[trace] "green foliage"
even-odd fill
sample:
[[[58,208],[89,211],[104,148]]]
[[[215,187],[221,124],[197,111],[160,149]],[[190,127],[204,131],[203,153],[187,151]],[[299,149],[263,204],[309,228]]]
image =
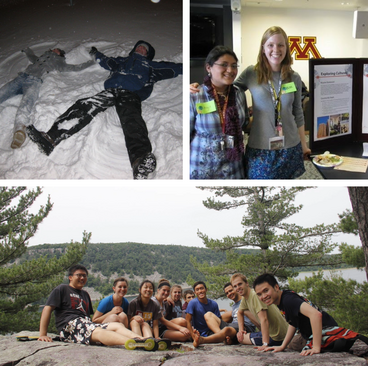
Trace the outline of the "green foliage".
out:
[[[0,187],[0,267],[4,266],[13,261],[26,251],[27,244],[27,240],[31,238],[35,233],[39,225],[52,209],[52,205],[49,197],[45,206],[41,206],[37,215],[31,214],[28,211],[42,191],[39,187],[35,190],[31,190],[25,194],[26,187],[15,187],[11,188],[5,187]]]
[[[313,266],[340,266],[342,262],[341,256],[328,256],[337,245],[331,241],[333,235],[342,231],[338,224],[326,225],[322,224],[308,228],[284,221],[298,213],[302,209],[302,205],[294,205],[295,195],[309,188],[308,187],[200,187],[198,188],[212,192],[215,197],[211,197],[203,202],[204,206],[218,211],[245,207],[244,215],[241,223],[244,228],[243,234],[237,237],[225,236],[221,239],[212,239],[198,230],[198,235],[203,241],[206,247],[219,252],[226,252],[226,261],[218,266],[192,259],[193,266],[204,274],[211,290],[215,292],[214,296],[219,295],[218,291],[221,286],[219,275],[228,280],[230,275],[238,272],[246,274],[250,281],[260,274],[266,272],[275,274],[280,279],[298,276],[297,268]],[[258,251],[240,254],[235,250],[239,248],[254,248]],[[232,200],[225,200],[228,196]]]
[[[345,210],[343,213],[338,215],[340,219],[340,226],[342,230],[342,232],[347,233],[351,233],[357,235],[359,234],[358,225],[356,221],[356,219],[353,213],[349,210]]]
[[[346,243],[342,243],[339,247],[340,250],[342,254],[342,258],[345,263],[352,265],[358,269],[363,268],[365,267],[365,263],[364,252],[362,247],[358,248],[353,246]]]
[[[37,308],[28,305],[38,301],[49,294],[52,289],[62,281],[65,270],[73,264],[78,263],[83,256],[91,235],[84,232],[82,244],[76,243],[71,243],[59,258],[55,257],[48,259],[43,255],[36,259],[19,261],[19,257],[27,250],[28,241],[36,232],[39,225],[52,209],[52,205],[49,197],[45,206],[40,206],[37,214],[33,214],[28,211],[42,192],[40,188],[26,192],[26,187],[17,187],[13,188],[1,187],[0,192],[0,311],[1,333],[6,333],[29,324],[29,330],[35,330],[39,327],[34,327],[36,320],[41,318]],[[27,316],[27,320],[22,319],[22,315]]]
[[[15,333],[23,331],[35,331],[39,330],[40,321],[41,313],[41,308],[40,309],[38,305],[34,306],[30,306],[10,316],[1,311],[0,314],[1,334],[11,333]],[[52,313],[50,324],[48,328],[48,333],[58,333],[55,324],[55,320],[54,313]]]
[[[333,274],[330,280],[323,278],[323,274],[321,271],[303,280],[289,279],[289,288],[304,295],[311,301],[330,314],[340,326],[350,329],[363,334],[368,334],[368,319],[366,315],[368,311],[368,283],[359,284],[354,280],[346,280]]]

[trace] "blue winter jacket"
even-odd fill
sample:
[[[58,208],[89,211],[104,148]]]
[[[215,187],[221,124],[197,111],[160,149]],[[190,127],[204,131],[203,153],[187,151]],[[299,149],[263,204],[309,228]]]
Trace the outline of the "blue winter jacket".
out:
[[[139,40],[127,57],[108,57],[100,52],[96,53],[95,57],[100,66],[110,71],[109,77],[104,84],[105,89],[114,88],[120,88],[134,92],[139,96],[142,101],[148,98],[152,92],[154,83],[158,81],[175,77],[182,74],[182,63],[164,62],[158,62],[152,61],[156,50],[147,42]],[[147,57],[134,52],[135,48],[141,43],[145,43],[149,48]]]

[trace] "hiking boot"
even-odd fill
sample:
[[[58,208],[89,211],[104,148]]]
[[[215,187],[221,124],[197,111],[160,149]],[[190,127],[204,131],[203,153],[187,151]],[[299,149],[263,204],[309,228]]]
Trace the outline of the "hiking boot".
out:
[[[22,130],[18,130],[14,133],[13,138],[13,140],[11,144],[11,148],[14,149],[20,148],[24,142],[26,138],[26,135],[24,131]]]
[[[40,151],[48,156],[50,155],[56,145],[54,143],[50,136],[48,136],[45,132],[41,132],[36,129],[33,125],[31,125],[27,127],[27,132],[30,139],[38,145]]]
[[[153,172],[156,168],[156,159],[153,153],[148,153],[142,158],[140,158],[135,161],[133,165],[133,175],[134,179],[140,180],[148,178],[148,174]]]

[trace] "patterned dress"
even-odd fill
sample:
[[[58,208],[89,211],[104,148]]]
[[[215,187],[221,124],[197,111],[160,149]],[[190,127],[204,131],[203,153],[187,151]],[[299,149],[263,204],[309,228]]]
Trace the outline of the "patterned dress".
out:
[[[190,138],[191,142],[190,147],[190,179],[245,179],[243,160],[243,155],[237,160],[230,160],[227,155],[226,150],[221,143],[225,137],[221,125],[220,116],[217,110],[211,113],[199,114],[196,107],[197,103],[205,103],[213,100],[210,94],[208,86],[202,85],[199,93],[190,95]],[[235,86],[236,106],[238,111],[240,127],[245,126],[249,123],[245,94]],[[241,134],[241,127],[240,134],[235,138],[242,142],[243,138]]]

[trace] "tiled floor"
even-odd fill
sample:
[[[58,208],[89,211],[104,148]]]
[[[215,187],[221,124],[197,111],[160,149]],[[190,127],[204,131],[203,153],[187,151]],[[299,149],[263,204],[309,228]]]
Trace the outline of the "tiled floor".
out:
[[[309,179],[314,180],[319,179],[323,179],[323,178],[314,165],[311,161],[305,161],[304,163],[306,171],[303,175],[296,179],[303,179],[301,180]]]

